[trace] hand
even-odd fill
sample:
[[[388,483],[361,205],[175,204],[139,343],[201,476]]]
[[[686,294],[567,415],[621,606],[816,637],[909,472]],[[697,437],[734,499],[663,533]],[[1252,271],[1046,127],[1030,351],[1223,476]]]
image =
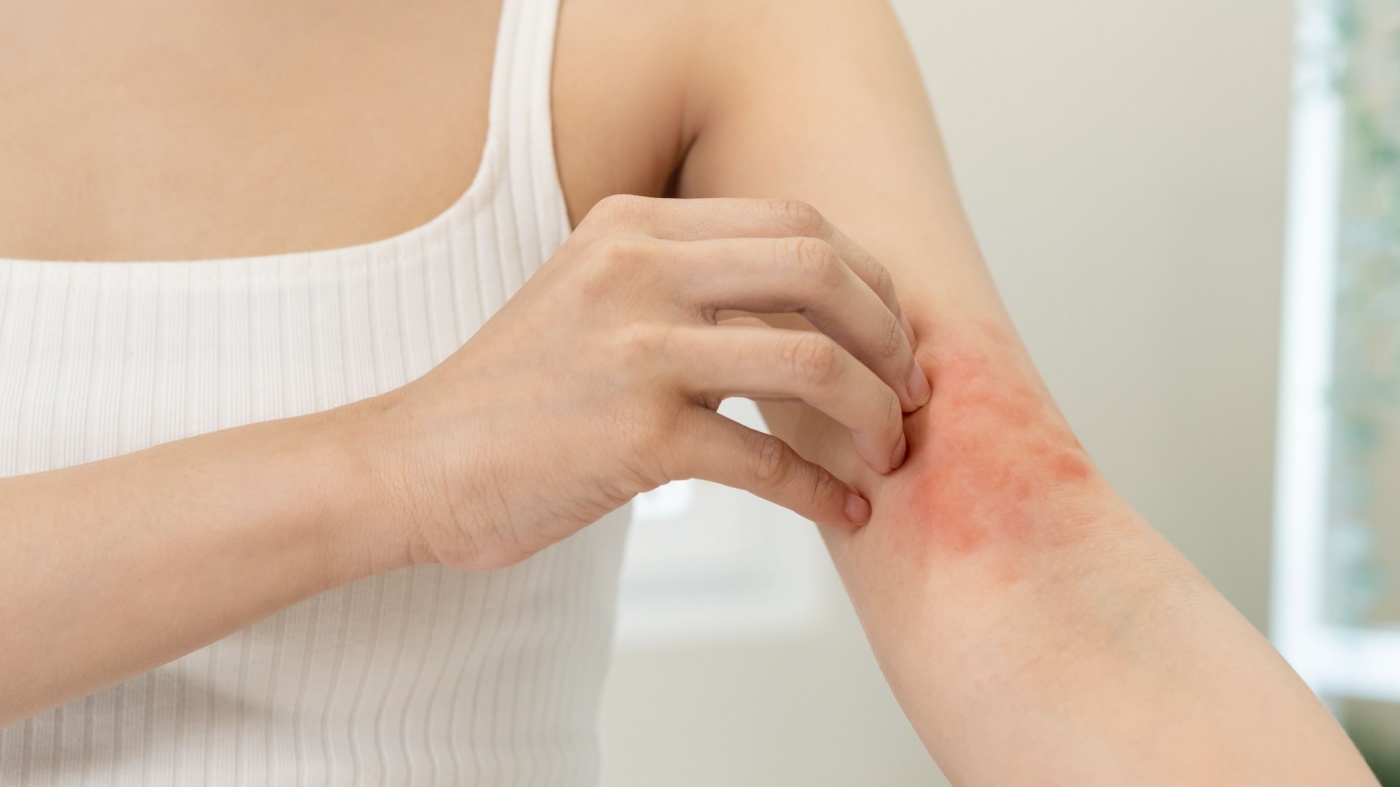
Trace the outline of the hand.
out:
[[[851,487],[775,438],[743,427],[714,412],[726,396],[806,402],[851,430],[860,457],[877,472],[886,473],[904,461],[903,414],[928,402],[928,380],[913,359],[910,332],[884,268],[805,204],[743,199],[676,200],[618,196],[602,200],[554,255],[466,344],[431,372],[401,388],[357,405],[372,425],[368,449],[383,481],[392,519],[402,523],[412,559],[477,569],[509,565],[563,539],[639,494],[675,479],[702,478],[749,491],[823,524],[851,529],[869,519],[870,504]],[[750,317],[720,318],[727,310],[802,314],[818,331],[780,330]]]

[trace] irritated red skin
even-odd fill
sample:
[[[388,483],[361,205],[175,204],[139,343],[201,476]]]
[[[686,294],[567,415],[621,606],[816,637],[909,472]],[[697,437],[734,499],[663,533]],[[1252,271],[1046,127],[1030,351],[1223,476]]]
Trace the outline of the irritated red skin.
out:
[[[905,464],[885,481],[874,503],[892,513],[874,523],[905,554],[937,559],[1054,548],[1075,541],[1095,515],[1097,496],[1088,493],[1105,484],[1030,365],[1000,327],[986,322],[919,352],[934,389],[928,405],[905,418],[909,449]]]

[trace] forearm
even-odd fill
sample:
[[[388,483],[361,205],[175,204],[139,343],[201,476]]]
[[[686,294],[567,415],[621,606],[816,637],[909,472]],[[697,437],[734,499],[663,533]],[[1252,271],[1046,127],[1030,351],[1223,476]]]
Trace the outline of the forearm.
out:
[[[931,405],[908,419],[910,459],[894,476],[866,479],[875,512],[869,525],[854,536],[828,532],[828,542],[888,679],[929,749],[957,784],[1063,783],[1068,784],[1363,784],[1372,777],[1331,716],[1266,641],[1184,559],[1110,488],[1073,438],[1009,330],[990,320],[979,323],[964,314],[949,322],[916,315],[925,367],[930,369],[935,393]]]
[[[393,566],[357,508],[361,468],[336,411],[210,433],[93,463],[0,480],[0,679],[0,725],[12,722],[160,665],[335,585]]]

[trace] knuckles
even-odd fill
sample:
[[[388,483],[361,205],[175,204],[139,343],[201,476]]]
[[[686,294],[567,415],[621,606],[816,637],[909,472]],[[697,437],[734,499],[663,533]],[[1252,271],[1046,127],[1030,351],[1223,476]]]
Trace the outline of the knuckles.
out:
[[[874,280],[869,283],[877,295],[887,304],[896,304],[897,301],[893,279],[887,268],[878,263],[874,263],[869,274]]]
[[[891,359],[897,357],[905,345],[907,339],[900,324],[891,314],[884,322],[884,334],[881,340],[880,352],[885,359]]]
[[[629,194],[612,194],[601,199],[593,206],[580,224],[581,228],[585,222],[592,228],[601,225],[601,229],[614,229],[632,225],[644,215],[649,202],[648,198]]]
[[[838,358],[836,345],[822,334],[811,332],[803,332],[788,338],[782,349],[782,361],[785,367],[800,379],[819,386],[825,386],[833,383],[838,375]]]
[[[811,488],[809,498],[812,504],[817,505],[834,498],[840,500],[844,503],[844,492],[834,476],[818,467],[812,475]]]
[[[638,277],[658,270],[657,266],[648,264],[655,255],[655,242],[641,235],[610,234],[590,241],[575,259],[579,295],[590,302],[600,302],[614,297],[623,289],[638,283]]]
[[[820,212],[810,204],[797,200],[765,200],[762,209],[768,220],[796,235],[820,237],[825,235],[826,221]]]
[[[771,490],[782,490],[781,497],[787,501],[787,505],[806,515],[813,510],[821,510],[826,502],[845,496],[836,478],[819,467],[806,465],[780,439],[759,433],[752,454],[752,471],[754,480],[759,487]]]
[[[798,236],[785,239],[779,244],[781,258],[796,271],[799,278],[824,288],[835,288],[843,279],[842,263],[834,248],[825,241],[807,236]]]
[[[753,473],[756,480],[765,486],[774,486],[780,484],[788,475],[791,465],[790,458],[779,439],[760,434],[756,438],[757,442],[753,456]]]
[[[889,439],[889,444],[892,450],[903,432],[904,426],[903,409],[897,394],[885,387],[885,398],[887,409],[886,423],[890,432]]]
[[[655,369],[666,355],[669,332],[664,326],[638,322],[630,323],[621,327],[614,339],[614,346],[616,353],[616,363],[621,370]]]
[[[651,245],[643,236],[627,235],[611,235],[594,243],[593,254],[597,262],[607,270],[627,273],[651,256]]]

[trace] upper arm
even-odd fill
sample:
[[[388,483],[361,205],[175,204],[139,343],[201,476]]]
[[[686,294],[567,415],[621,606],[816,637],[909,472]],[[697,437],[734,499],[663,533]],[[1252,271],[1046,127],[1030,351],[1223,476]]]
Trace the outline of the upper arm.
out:
[[[996,298],[959,203],[932,110],[913,57],[895,15],[885,0],[731,0],[709,4],[689,92],[698,126],[678,178],[678,197],[776,197],[809,202],[889,268],[911,313],[924,314],[976,300],[975,309],[995,308]]]
[[[957,195],[934,115],[915,61],[895,15],[885,0],[725,0],[709,4],[699,34],[688,103],[698,124],[677,180],[680,197],[764,197],[802,200],[810,204],[890,270],[902,306],[919,336],[917,355],[935,383],[935,401],[925,409],[950,419],[969,397],[952,397],[954,380],[995,378],[1026,393],[1021,404],[1045,415],[1055,441],[1069,451],[1080,450],[1054,409],[1014,332],[978,250]],[[762,405],[771,428],[799,451],[867,492],[878,494],[887,485],[853,460],[848,436],[810,408],[791,405]],[[910,469],[896,475],[912,482],[933,463],[928,451],[918,452],[929,414],[921,410],[909,421]],[[1038,468],[1004,468],[1004,458],[979,450],[960,457],[988,478],[1038,472]],[[981,407],[975,415],[983,436],[1011,427],[1024,414]],[[925,503],[931,490],[927,483],[919,489]],[[959,428],[969,429],[970,418],[958,418]],[[1044,461],[1060,461],[1057,450]]]

